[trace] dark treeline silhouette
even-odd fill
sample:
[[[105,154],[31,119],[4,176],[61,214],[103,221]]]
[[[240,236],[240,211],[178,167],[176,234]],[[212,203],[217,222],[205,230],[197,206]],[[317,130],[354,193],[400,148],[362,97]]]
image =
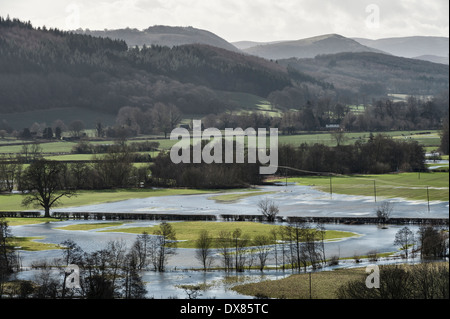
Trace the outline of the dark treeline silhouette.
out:
[[[154,159],[151,168],[152,175],[150,183],[157,186],[176,187],[209,188],[232,188],[247,187],[253,185],[262,184],[264,176],[259,174],[260,163],[249,163],[247,154],[244,148],[244,163],[237,163],[234,159],[233,163],[225,163],[225,143],[222,143],[222,163],[205,163],[202,158],[201,163],[193,163],[194,150],[192,144],[190,147],[190,159],[189,163],[173,163],[169,152],[162,152]],[[233,143],[234,158],[236,157],[236,143]],[[202,150],[207,143],[204,141],[202,144]]]
[[[309,144],[303,144],[298,147],[287,145],[279,145],[279,166],[285,166],[307,171],[314,172],[345,174],[378,174],[401,171],[424,171],[426,166],[424,166],[425,152],[422,146],[416,141],[398,141],[381,134],[371,135],[368,142],[358,141],[351,145],[343,145],[332,147],[321,144],[307,145]],[[288,174],[309,174],[292,171]],[[279,172],[283,172],[282,168]]]
[[[278,118],[266,114],[227,112],[206,115],[203,119],[204,127],[215,127],[221,129],[229,127],[277,127],[281,134],[294,134],[306,131],[318,131],[325,130],[328,124],[333,124],[337,125],[343,130],[350,132],[398,130],[408,130],[441,129],[445,123],[445,119],[448,115],[448,90],[428,100],[410,96],[405,101],[395,102],[391,99],[374,99],[372,103],[367,105],[363,109],[356,110],[342,103],[337,102],[327,97],[320,98],[320,95],[312,94],[304,85],[303,89],[298,87],[286,89],[282,92],[272,93],[268,99],[281,110]]]

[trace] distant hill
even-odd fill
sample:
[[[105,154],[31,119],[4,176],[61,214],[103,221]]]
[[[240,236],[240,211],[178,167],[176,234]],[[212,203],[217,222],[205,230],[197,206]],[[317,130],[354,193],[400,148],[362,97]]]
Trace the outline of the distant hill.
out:
[[[415,59],[437,63],[445,64],[449,65],[449,57],[444,57],[432,55],[420,55],[422,56],[413,57],[413,59]]]
[[[353,38],[358,42],[363,45],[379,50],[398,56],[410,58],[431,55],[441,57],[449,57],[449,38],[443,37],[419,36],[413,36],[411,37],[406,37],[386,38],[375,40],[360,38]]]
[[[100,37],[108,37],[114,39],[124,40],[130,47],[147,45],[148,46],[153,45],[166,46],[170,47],[189,44],[204,44],[221,48],[232,51],[238,51],[237,48],[225,40],[211,32],[191,27],[152,26],[142,31],[128,28],[124,29],[98,31],[84,30],[78,30],[75,32]]]
[[[0,114],[27,113],[42,110],[53,110],[70,109],[81,109],[114,115],[124,106],[138,107],[145,111],[151,108],[157,103],[174,104],[185,114],[207,114],[242,107],[231,101],[223,100],[223,92],[238,92],[255,95],[265,98],[273,91],[291,85],[290,75],[284,67],[264,59],[204,44],[193,44],[170,47],[164,46],[148,46],[144,48],[129,48],[125,41],[108,38],[44,28],[34,28],[30,23],[0,18]],[[19,114],[10,120],[20,118]]]
[[[66,32],[57,29],[35,28],[28,22],[0,18],[0,124],[5,118],[5,113],[15,128],[22,129],[22,119],[41,120],[34,112],[45,111],[40,114],[49,121],[53,118],[76,113],[81,110],[87,110],[83,118],[93,117],[97,118],[106,113],[111,120],[124,106],[137,107],[144,111],[150,110],[158,103],[175,105],[185,115],[203,115],[243,109],[242,101],[251,96],[253,101],[258,99],[272,101],[271,97],[277,96],[283,98],[284,92],[292,95],[293,105],[328,103],[345,103],[361,95],[377,98],[385,97],[387,93],[432,95],[448,89],[449,69],[446,65],[373,52],[355,41],[338,35],[329,35],[297,41],[258,46],[253,48],[285,48],[285,57],[295,53],[316,56],[312,58],[301,58],[280,59],[282,50],[276,62],[237,50],[230,50],[209,44],[196,44],[160,45],[132,46],[122,37],[100,37],[93,34]],[[152,27],[146,34],[162,34],[164,30],[175,30],[177,35],[200,33],[192,28]],[[341,49],[345,53],[327,54]]]
[[[335,54],[318,56],[312,59],[291,59],[279,60],[278,63],[325,82],[333,84],[336,89],[345,90],[364,95],[369,95],[375,93],[381,94],[398,93],[410,95],[434,95],[448,89],[449,83],[449,68],[445,65],[424,61],[371,52],[348,53]]]
[[[240,50],[245,50],[253,47],[270,44],[274,44],[279,43],[284,41],[263,42],[247,41],[239,41],[230,43]]]
[[[313,58],[318,55],[339,53],[344,52],[374,52],[381,53],[380,50],[367,47],[352,39],[347,38],[337,34],[330,34],[293,41],[286,41],[262,44],[243,49],[244,52],[265,58],[274,60],[290,58]],[[242,46],[240,47],[245,47],[245,42]]]

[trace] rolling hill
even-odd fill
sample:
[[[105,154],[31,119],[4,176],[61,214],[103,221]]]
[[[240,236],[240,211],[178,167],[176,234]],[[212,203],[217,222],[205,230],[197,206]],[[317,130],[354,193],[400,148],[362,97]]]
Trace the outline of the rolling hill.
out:
[[[290,58],[313,58],[318,55],[339,53],[344,52],[374,52],[381,53],[381,50],[370,48],[361,44],[354,40],[335,34],[330,34],[310,38],[293,41],[286,41],[263,44],[261,44],[243,49],[244,52],[268,59],[276,60]],[[240,47],[245,47],[246,43],[241,43]]]
[[[78,30],[75,32],[82,34],[90,35],[98,37],[106,37],[123,40],[131,47],[137,46],[141,47],[145,45],[148,46],[154,45],[171,47],[189,44],[204,44],[217,47],[236,52],[240,50],[222,38],[211,32],[191,27],[153,26],[143,30],[131,29],[130,28],[113,30],[94,31],[88,30]]]
[[[74,112],[88,111],[81,118],[93,117],[113,119],[122,107],[138,107],[144,112],[153,108],[158,103],[175,105],[183,114],[200,116],[227,111],[250,110],[253,104],[256,109],[261,100],[271,101],[274,94],[280,97],[291,92],[293,104],[316,103],[321,99],[329,99],[329,103],[345,103],[362,94],[375,98],[385,97],[389,93],[412,95],[434,95],[448,89],[448,67],[439,64],[374,52],[354,41],[338,35],[330,35],[286,43],[273,43],[267,46],[286,52],[287,57],[296,50],[302,49],[304,55],[321,53],[313,58],[293,58],[274,61],[254,55],[209,44],[153,45],[138,47],[130,47],[125,40],[83,33],[65,32],[56,29],[36,28],[17,19],[0,18],[0,123],[8,119],[15,129],[23,129],[22,118],[43,120],[34,114],[41,111],[48,120],[67,114],[72,121]],[[188,34],[198,30],[181,28],[152,27],[153,33],[161,34],[163,30],[175,30],[178,35],[184,30]],[[356,52],[325,53],[349,49]]]
[[[0,114],[25,113],[42,110],[53,110],[70,109],[87,110],[115,115],[124,106],[138,107],[145,111],[157,103],[174,104],[185,114],[206,114],[242,107],[231,101],[224,101],[222,92],[239,92],[259,96],[263,99],[273,91],[291,85],[289,74],[284,67],[264,59],[204,44],[190,44],[171,47],[154,45],[142,48],[129,48],[125,41],[61,31],[56,29],[33,28],[30,23],[0,18]]]
[[[308,59],[291,59],[279,60],[278,63],[287,67],[309,75],[324,82],[333,84],[335,88],[366,94],[378,92],[378,94],[401,93],[409,95],[435,95],[449,88],[449,68],[445,65],[424,61],[371,52],[346,52],[337,54],[323,55]]]
[[[360,38],[353,38],[363,45],[398,56],[403,57],[421,59],[441,63],[446,60],[448,65],[449,47],[449,38],[443,37],[412,36],[414,37],[384,38],[375,40]]]

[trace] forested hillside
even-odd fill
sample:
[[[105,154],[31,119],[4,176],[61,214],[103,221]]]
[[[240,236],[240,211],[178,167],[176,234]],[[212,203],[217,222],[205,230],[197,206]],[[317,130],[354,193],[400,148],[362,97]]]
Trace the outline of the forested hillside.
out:
[[[215,90],[240,91],[265,96],[272,91],[290,85],[289,75],[284,68],[266,60],[204,45],[189,45],[171,48],[157,46],[129,49],[125,41],[101,38],[49,29],[33,28],[30,23],[24,23],[18,20],[0,19],[0,113],[7,113],[66,107],[82,107],[115,114],[122,106],[135,106],[146,109],[159,102],[175,104],[182,112],[192,114],[203,114],[234,107],[219,98]]]
[[[168,113],[170,109],[181,113],[185,119],[195,115],[202,116],[221,113],[231,110],[241,111],[245,102],[229,96],[251,95],[256,100],[264,100],[283,112],[294,110],[308,110],[308,114],[314,113],[317,118],[322,116],[323,108],[332,109],[363,104],[368,106],[373,100],[386,98],[388,94],[421,95],[437,96],[448,90],[449,68],[445,65],[375,53],[343,53],[318,56],[313,59],[292,59],[273,61],[204,44],[193,44],[170,47],[166,46],[146,46],[130,48],[125,41],[61,31],[56,29],[35,28],[28,22],[22,22],[18,19],[0,18],[0,114],[58,110],[87,110],[112,117],[119,115],[119,110],[126,108],[141,112]],[[309,123],[308,129],[319,129],[339,114],[328,113],[320,125],[304,116],[301,121]],[[28,125],[20,124],[13,127],[4,121],[0,121],[5,130],[17,129],[21,130]]]
[[[143,30],[133,29],[129,28],[112,30],[76,30],[75,32],[77,33],[90,35],[98,37],[106,37],[114,39],[119,39],[123,40],[131,47],[147,45],[167,46],[170,47],[191,44],[204,44],[221,48],[232,51],[240,51],[227,41],[211,32],[191,27],[177,27],[160,25],[156,25]]]
[[[446,65],[376,53],[366,52],[354,53],[348,52],[336,54],[318,56],[313,59],[292,59],[280,60],[279,64],[311,76],[324,82],[331,83],[337,91],[346,92],[348,96],[359,97],[358,103],[370,102],[373,97],[385,96],[389,94],[401,94],[417,96],[430,95],[435,96],[448,89],[449,83],[449,67]]]

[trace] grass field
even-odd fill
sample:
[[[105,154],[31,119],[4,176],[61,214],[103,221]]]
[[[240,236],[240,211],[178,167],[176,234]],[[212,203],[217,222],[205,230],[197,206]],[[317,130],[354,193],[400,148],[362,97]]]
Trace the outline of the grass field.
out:
[[[176,238],[180,241],[177,246],[180,248],[195,248],[195,242],[199,235],[200,231],[207,230],[210,236],[213,240],[212,247],[217,249],[218,245],[215,239],[216,239],[221,231],[225,231],[232,232],[236,229],[240,229],[243,235],[248,235],[251,240],[258,235],[270,235],[270,231],[274,229],[279,230],[281,226],[252,222],[175,222],[171,224],[176,233]],[[144,232],[151,234],[159,228],[159,226],[154,226],[152,227],[138,227],[122,228],[119,230],[105,230],[102,232],[123,232],[128,233],[141,234]],[[326,240],[335,240],[348,237],[356,236],[356,234],[349,232],[327,230],[326,233]]]
[[[36,218],[29,217],[25,218],[4,218],[4,219],[8,224],[10,226],[15,226],[28,225],[44,223],[49,222],[54,222],[59,220],[57,220],[52,218],[48,218],[38,217]]]
[[[390,131],[386,132],[378,132],[390,136],[395,139],[416,140],[427,149],[427,151],[435,150],[439,147],[440,139],[438,131]],[[278,135],[279,144],[288,144],[298,146],[303,143],[311,144],[318,143],[334,146],[336,143],[329,132],[323,132],[309,133],[305,132],[300,134],[292,135]],[[62,153],[70,153],[77,142],[65,141],[57,141],[48,143],[41,143],[42,152],[48,155],[54,154],[59,156]],[[8,145],[14,143],[29,142],[31,141],[24,141],[8,138],[0,142],[0,153],[21,153],[22,145]],[[357,132],[355,133],[346,133],[344,144],[354,144],[357,140],[368,141],[371,132]],[[160,144],[160,150],[168,150],[178,141],[162,138],[156,138],[153,136],[141,136],[138,138],[147,138]],[[89,142],[95,144],[113,144],[114,140],[106,140],[102,141],[95,141]],[[267,109],[267,105],[261,104],[262,110]],[[137,140],[130,139],[127,143],[137,142]]]
[[[38,242],[34,240],[40,240],[45,238],[43,237],[12,237],[9,242],[10,246],[11,245],[17,249],[28,251],[39,251],[48,250],[61,249],[60,245]]]
[[[55,229],[65,230],[76,231],[84,231],[95,230],[110,227],[119,226],[123,224],[122,222],[108,222],[104,223],[87,223],[71,225],[60,227],[56,227]]]
[[[330,271],[322,271],[309,273],[295,274],[279,280],[268,280],[255,283],[248,283],[232,287],[231,289],[239,293],[250,296],[256,296],[260,298],[291,299],[337,299],[337,292],[339,288],[351,281],[359,281],[364,284],[368,276],[364,268],[351,268],[345,269],[343,268]],[[422,267],[421,264],[400,265],[389,265],[381,266],[386,268],[395,267],[404,267],[409,271],[414,272],[414,267]],[[433,262],[426,265],[433,267],[444,267],[448,270],[448,262]],[[383,277],[383,269],[381,271],[380,281]],[[425,283],[425,280],[421,281]]]
[[[368,196],[380,198],[393,198],[397,197],[412,200],[426,200],[435,201],[449,201],[449,173],[405,173],[376,175],[338,176],[331,178],[331,186],[330,183],[330,177],[318,176],[296,177],[287,179],[288,182],[294,182],[299,185],[312,186],[322,191],[342,194]],[[279,179],[280,182],[285,182],[285,179]],[[427,185],[428,187],[428,195],[427,194]]]
[[[252,283],[236,286],[231,289],[237,292],[245,295],[256,296],[263,296],[271,298],[282,299],[288,298],[291,299],[310,299],[310,289],[309,274],[296,274],[280,280],[269,280],[256,283]],[[364,280],[367,275],[364,268],[358,268],[354,269],[341,269],[330,271],[316,272],[311,274],[311,299],[335,299],[337,290],[340,286],[350,281],[357,280]]]
[[[430,150],[435,150],[439,147],[440,139],[438,131],[389,131],[385,132],[373,132],[374,136],[379,133],[392,137],[394,139],[413,140],[417,141],[422,145]],[[320,132],[318,133],[309,133],[294,135],[279,135],[279,144],[287,144],[297,146],[301,145],[303,143],[312,144],[317,143],[335,147],[336,142],[330,133],[324,132]],[[354,144],[357,140],[366,141],[370,138],[370,132],[350,132],[345,134],[345,139],[342,145]]]
[[[265,192],[249,190],[246,190],[249,192],[244,193],[228,194],[211,196],[207,199],[213,200],[224,203],[229,202],[235,202],[246,197],[257,196],[276,193],[271,191]]]
[[[246,295],[258,296],[266,296],[270,298],[285,299],[283,298],[296,299],[310,299],[309,282],[309,274],[297,274],[280,280],[272,281],[265,281],[258,283],[253,283],[237,286],[232,289],[239,293]],[[364,280],[366,274],[362,267],[357,269],[342,269],[331,271],[313,273],[311,276],[311,299],[335,299],[337,289],[342,285],[350,281],[359,279]]]

